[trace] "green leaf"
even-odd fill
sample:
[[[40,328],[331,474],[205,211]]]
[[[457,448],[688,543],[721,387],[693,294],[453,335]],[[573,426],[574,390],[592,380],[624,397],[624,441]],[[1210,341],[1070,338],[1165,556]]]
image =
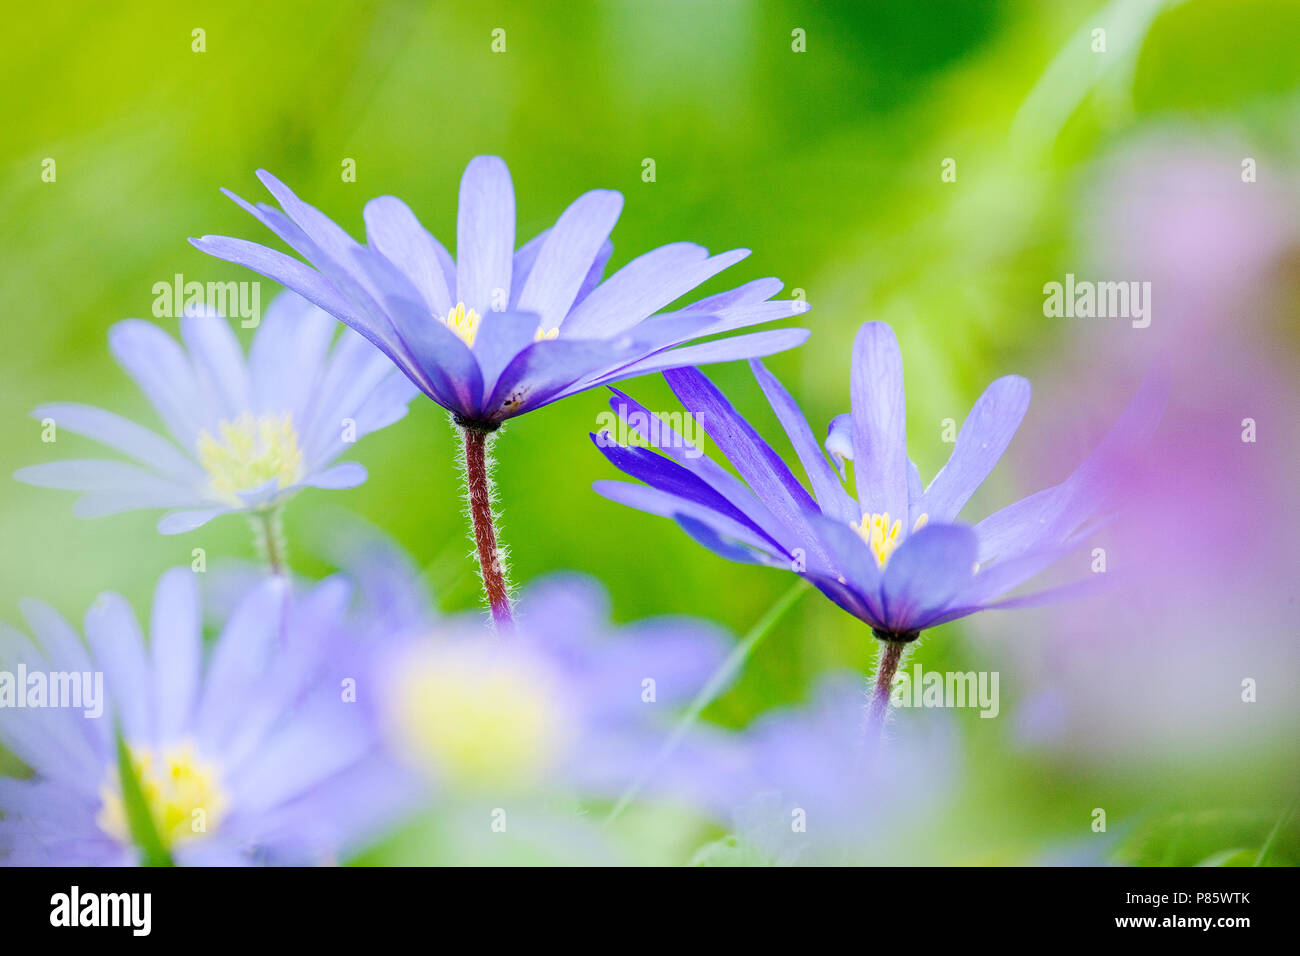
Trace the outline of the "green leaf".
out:
[[[124,808],[131,837],[141,852],[143,866],[173,866],[173,862],[157,831],[156,825],[147,803],[126,743],[119,729],[116,734],[117,763]]]

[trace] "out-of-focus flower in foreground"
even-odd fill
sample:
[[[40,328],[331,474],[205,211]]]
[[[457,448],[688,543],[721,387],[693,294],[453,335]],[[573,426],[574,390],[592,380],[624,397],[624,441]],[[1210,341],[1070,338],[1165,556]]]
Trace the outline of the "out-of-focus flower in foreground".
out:
[[[860,675],[834,673],[823,677],[806,706],[778,709],[765,714],[741,735],[746,768],[746,790],[734,790],[732,814],[737,845],[759,855],[760,862],[782,864],[916,863],[916,845],[925,841],[909,842],[951,788],[957,761],[958,744],[942,715],[926,714],[923,722],[910,721],[880,745],[863,733],[868,720],[869,695]]]
[[[324,583],[300,599],[289,599],[287,579],[269,578],[234,611],[210,650],[205,653],[195,575],[188,568],[168,571],[158,583],[147,642],[124,598],[106,592],[86,615],[85,639],[43,602],[25,601],[22,609],[37,640],[0,626],[0,657],[10,672],[27,674],[25,706],[0,709],[0,743],[33,769],[26,779],[0,778],[0,861],[14,865],[106,865],[142,863],[151,849],[183,865],[304,864],[336,860],[390,821],[403,792],[379,755],[372,723],[347,692],[346,650],[335,624],[347,611],[348,589],[339,578]],[[157,842],[142,840],[120,770],[119,735]],[[80,706],[63,706],[58,688],[73,686],[80,687]],[[40,707],[32,696],[38,683],[47,689]]]
[[[79,517],[97,517],[137,509],[170,509],[157,526],[164,535],[190,531],[227,512],[269,513],[304,487],[339,489],[360,485],[368,475],[359,462],[334,463],[356,439],[402,419],[416,390],[362,337],[346,330],[336,339],[337,324],[326,314],[292,292],[278,295],[262,320],[246,358],[226,318],[213,314],[188,313],[179,321],[184,348],[158,326],[134,318],[115,324],[109,333],[110,349],[152,404],[174,441],[105,409],[63,402],[37,407],[32,417],[52,421],[56,429],[84,435],[133,460],[85,459],[53,461],[20,469],[14,477],[29,484],[83,492],[73,509]]]
[[[697,693],[726,656],[729,640],[716,626],[690,618],[657,618],[617,627],[609,624],[606,597],[597,583],[577,576],[562,576],[535,584],[522,595],[520,619],[511,637],[498,639],[486,633],[480,621],[469,618],[447,619],[399,643],[380,665],[373,698],[380,702],[377,715],[398,758],[427,781],[434,798],[514,798],[514,802],[551,793],[595,801],[614,798],[653,765],[645,793],[688,804],[704,800],[711,781],[693,761],[689,742],[660,765],[655,759],[683,705]]]

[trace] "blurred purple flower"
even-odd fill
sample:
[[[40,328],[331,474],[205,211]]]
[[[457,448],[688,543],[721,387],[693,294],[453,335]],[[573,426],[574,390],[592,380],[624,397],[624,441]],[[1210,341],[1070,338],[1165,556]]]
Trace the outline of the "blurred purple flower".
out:
[[[615,466],[650,487],[602,481],[594,489],[614,501],[675,519],[695,540],[727,559],[788,568],[813,582],[832,601],[871,626],[878,637],[900,642],[912,641],[920,631],[989,608],[1025,605],[1061,596],[1058,589],[1012,598],[1004,596],[1079,546],[1081,530],[1115,505],[1117,481],[1159,420],[1164,397],[1154,378],[1147,382],[1100,446],[1063,482],[998,511],[973,527],[955,522],[964,505],[997,463],[1028,407],[1030,384],[1010,375],[993,382],[976,403],[961,430],[949,461],[926,488],[907,454],[901,356],[892,330],[884,323],[866,323],[855,341],[851,382],[852,412],[834,420],[825,447],[837,461],[854,459],[857,499],[846,492],[793,399],[760,362],[750,364],[812,483],[811,495],[770,447],[705,376],[693,369],[667,372],[666,378],[681,402],[702,422],[743,481],[703,456],[661,420],[651,429],[649,412],[619,392],[611,404],[625,420],[668,458],[644,448],[621,446],[605,435],[591,437]]]
[[[335,625],[347,609],[348,589],[340,578],[325,582],[299,600],[289,600],[286,579],[264,581],[235,611],[205,654],[195,574],[179,567],[161,577],[154,599],[150,637],[147,643],[126,600],[113,593],[102,594],[85,617],[86,644],[58,613],[39,601],[24,601],[22,609],[37,642],[10,628],[0,626],[0,659],[29,673],[103,673],[104,703],[101,717],[65,707],[6,708],[0,712],[0,742],[34,770],[28,779],[0,778],[0,860],[11,865],[104,865],[137,863],[142,857],[132,838],[118,774],[115,728],[119,728],[160,839],[173,861],[185,865],[302,864],[331,861],[355,848],[390,817],[405,791],[378,752],[372,723],[344,691],[347,650]]]
[[[1279,285],[1300,236],[1295,210],[1300,200],[1300,186],[1284,162],[1273,157],[1258,143],[1235,142],[1198,128],[1182,133],[1168,131],[1135,139],[1096,165],[1081,205],[1079,252],[1091,273],[1114,279],[1133,278],[1151,282],[1156,312],[1153,326],[1128,340],[1129,348],[1107,356],[1111,361],[1157,349],[1173,349],[1185,358],[1211,360],[1229,338],[1240,339],[1241,324],[1256,325],[1290,297]],[[1243,181],[1243,156],[1258,168],[1258,181]]]
[[[807,706],[769,712],[744,732],[744,749],[748,755],[750,797],[739,801],[733,811],[737,836],[746,844],[761,849],[774,863],[812,863],[915,862],[916,844],[909,845],[906,834],[923,825],[952,787],[958,755],[958,746],[943,715],[921,712],[881,742],[864,735],[869,697],[861,677],[847,673],[823,676]]]
[[[782,329],[676,348],[703,337],[789,317],[805,310],[802,301],[767,301],[782,288],[778,279],[759,279],[670,313],[654,314],[749,254],[743,249],[711,257],[701,246],[680,241],[645,253],[602,282],[602,272],[613,250],[608,238],[622,208],[622,196],[612,190],[594,190],[580,197],[545,231],[515,250],[515,197],[508,168],[498,157],[480,156],[469,162],[461,182],[457,232],[457,261],[419,222],[407,205],[391,195],[372,199],[365,207],[367,244],[361,244],[265,170],[257,174],[284,211],[229,195],[311,265],[243,239],[208,235],[191,242],[204,253],[246,266],[293,289],[374,342],[424,393],[463,423],[487,431],[508,419],[588,388],[661,369],[767,355],[804,342],[807,330]]]
[[[689,618],[656,618],[616,627],[609,623],[606,596],[597,582],[567,574],[534,584],[523,595],[516,629],[507,640],[491,636],[477,617],[447,618],[432,627],[410,632],[383,655],[374,679],[376,714],[396,754],[441,797],[566,793],[589,799],[615,798],[654,761],[678,714],[726,657],[730,639],[715,625]],[[647,794],[693,805],[706,800],[714,782],[700,775],[719,769],[699,766],[689,741],[648,780]]]
[[[1112,766],[1121,758],[1148,771],[1157,757],[1179,766],[1210,754],[1260,767],[1270,752],[1292,765],[1297,745],[1292,688],[1300,679],[1295,633],[1300,506],[1293,491],[1295,462],[1300,459],[1300,394],[1295,382],[1295,258],[1300,236],[1294,213],[1300,193],[1259,145],[1220,140],[1200,130],[1142,138],[1101,164],[1080,206],[1089,212],[1077,247],[1094,275],[1152,281],[1156,311],[1149,329],[1086,322],[1070,325],[1062,348],[1077,358],[1049,381],[1053,402],[1083,409],[1071,429],[1037,428],[1019,465],[1025,485],[1039,481],[1103,425],[1088,411],[1093,394],[1117,389],[1156,355],[1168,371],[1171,399],[1147,468],[1129,476],[1131,496],[1142,502],[1090,542],[1104,549],[1112,588],[1083,614],[1027,615],[982,630],[979,647],[998,656],[1009,682],[1034,689],[1015,713],[1019,738],[1028,746],[1053,749],[1076,761]],[[1258,158],[1259,182],[1242,182],[1242,156]]]
[[[179,321],[185,350],[159,327],[135,318],[115,324],[108,335],[113,355],[144,392],[171,433],[175,445],[149,429],[98,407],[69,403],[37,407],[32,417],[53,420],[55,427],[86,436],[135,460],[131,463],[108,459],[63,460],[19,469],[14,477],[29,484],[85,492],[73,508],[79,517],[96,517],[139,509],[169,508],[157,527],[164,535],[190,531],[225,513],[270,510],[306,486],[341,490],[364,483],[368,473],[358,462],[333,463],[354,440],[402,419],[416,390],[365,339],[347,330],[334,342],[337,326],[330,317],[290,291],[275,298],[253,339],[247,360],[226,318],[211,314],[188,314]]]

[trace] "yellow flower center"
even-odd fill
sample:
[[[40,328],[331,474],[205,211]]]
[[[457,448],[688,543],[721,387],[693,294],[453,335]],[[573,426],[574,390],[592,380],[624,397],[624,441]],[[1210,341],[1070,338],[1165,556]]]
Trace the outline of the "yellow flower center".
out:
[[[889,513],[872,513],[860,523],[850,522],[851,526],[869,547],[880,568],[884,568],[889,558],[901,543],[901,519],[891,521]],[[928,514],[922,514],[918,518],[912,532],[918,531],[928,523]]]
[[[467,308],[463,302],[459,302],[447,315],[438,317],[440,321],[465,342],[467,346],[473,347],[481,321],[481,316],[472,308]]]
[[[205,430],[199,436],[197,447],[199,461],[209,475],[211,492],[221,501],[237,506],[241,504],[240,492],[249,492],[274,478],[279,478],[279,488],[283,489],[296,483],[302,476],[302,457],[291,415],[287,413],[282,416],[265,415],[256,417],[247,412],[233,421],[222,421],[218,427],[219,437],[215,437]]]
[[[405,660],[391,698],[397,735],[408,756],[431,773],[437,781],[465,790],[519,786],[536,779],[548,768],[566,744],[567,730],[562,715],[565,704],[547,673],[533,662],[495,646],[453,648],[426,647]]]
[[[559,327],[548,330],[539,327],[535,332],[534,341],[540,341],[552,339],[556,339],[559,334]]]
[[[213,767],[200,759],[192,743],[183,743],[158,754],[147,748],[128,747],[129,758],[142,792],[143,798],[161,842],[168,848],[184,841],[198,839],[217,829],[226,812],[227,800]],[[132,843],[118,768],[113,765],[100,789],[101,808],[95,820],[101,830],[123,843]]]

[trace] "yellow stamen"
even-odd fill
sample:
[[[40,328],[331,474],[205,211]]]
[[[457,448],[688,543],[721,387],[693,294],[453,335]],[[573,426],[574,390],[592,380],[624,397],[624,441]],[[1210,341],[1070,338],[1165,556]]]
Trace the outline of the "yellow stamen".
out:
[[[279,479],[279,488],[284,489],[296,483],[302,476],[302,457],[291,415],[287,413],[282,416],[265,415],[256,417],[246,412],[237,419],[218,423],[219,439],[205,430],[199,436],[197,446],[199,461],[209,475],[211,492],[222,501],[238,507],[241,503],[240,493],[257,488],[274,478]]]
[[[438,317],[440,321],[465,342],[467,346],[473,347],[481,321],[480,315],[473,308],[467,308],[463,302],[459,302],[447,315]]]
[[[547,330],[540,327],[535,332],[534,340],[539,341],[555,339],[559,336],[559,327]]]
[[[544,773],[567,744],[568,730],[564,716],[565,704],[550,673],[526,655],[491,647],[435,646],[425,647],[409,656],[396,676],[391,713],[397,736],[409,758],[429,772],[438,782],[460,790],[512,788],[528,783]]]
[[[914,525],[913,532],[914,533],[924,527],[928,524],[928,513],[922,513],[918,518]]]
[[[186,742],[158,754],[151,749],[128,747],[129,758],[140,786],[143,798],[161,842],[168,848],[182,842],[200,838],[217,829],[226,812],[227,800],[214,769],[200,759],[193,744]],[[123,843],[130,844],[132,840],[117,767],[113,765],[100,789],[101,808],[95,820],[101,830]]]
[[[879,566],[883,568],[890,555],[899,543],[899,537],[901,530],[901,521],[894,520],[891,525],[889,513],[874,513],[864,518],[861,523],[850,522],[851,526],[869,547]]]

